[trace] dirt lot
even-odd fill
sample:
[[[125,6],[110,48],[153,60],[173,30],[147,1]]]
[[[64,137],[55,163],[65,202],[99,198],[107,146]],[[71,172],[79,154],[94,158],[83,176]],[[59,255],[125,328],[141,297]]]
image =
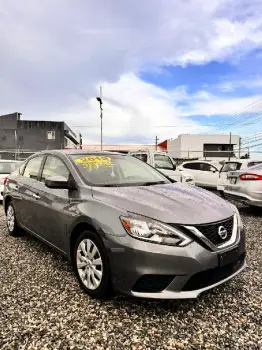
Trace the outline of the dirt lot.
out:
[[[70,264],[66,260],[31,236],[27,235],[18,238],[8,237],[2,207],[0,210],[0,349],[137,349],[262,349],[262,213],[256,214],[243,206],[241,213],[247,232],[247,260],[249,267],[240,275],[230,282],[211,291],[205,293],[196,300],[172,301],[152,301],[135,299],[118,295],[114,299],[101,302],[91,299],[80,290]]]

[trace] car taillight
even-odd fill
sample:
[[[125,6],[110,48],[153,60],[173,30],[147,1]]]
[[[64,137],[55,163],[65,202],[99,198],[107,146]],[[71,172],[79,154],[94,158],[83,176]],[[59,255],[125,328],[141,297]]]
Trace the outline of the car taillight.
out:
[[[8,177],[6,177],[4,178],[3,179],[4,186],[6,184]]]
[[[240,180],[245,181],[253,181],[262,180],[262,175],[252,174],[243,174],[239,176]]]

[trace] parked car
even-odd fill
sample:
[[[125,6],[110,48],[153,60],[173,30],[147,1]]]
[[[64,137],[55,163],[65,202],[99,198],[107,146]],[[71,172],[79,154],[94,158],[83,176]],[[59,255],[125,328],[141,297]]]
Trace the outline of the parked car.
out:
[[[171,156],[166,152],[146,150],[139,151],[129,152],[130,155],[139,159],[146,163],[147,163],[154,167],[165,175],[174,180],[178,182],[185,182],[189,184],[194,185],[195,184],[193,176],[187,171],[183,171],[176,167],[176,165]]]
[[[229,172],[235,171],[251,167],[255,165],[260,164],[262,163],[262,160],[241,159],[233,159],[235,160],[226,161],[220,170],[217,185],[217,189],[223,197],[223,195],[224,187],[227,182],[227,176]]]
[[[225,197],[229,199],[233,199],[237,201],[243,202],[251,206],[262,207],[262,164],[259,164],[248,168],[244,168],[236,171],[230,172],[228,174],[227,180],[225,185],[224,192]]]
[[[19,167],[20,162],[12,160],[6,160],[0,159],[0,201],[4,200],[3,199],[2,192],[3,194],[4,184],[5,180],[10,173],[15,170],[18,165]]]
[[[34,235],[69,258],[72,262],[81,286],[89,295],[99,298],[105,297],[114,289],[137,297],[160,298],[195,298],[204,291],[225,282],[240,273],[245,267],[245,234],[239,213],[236,207],[214,194],[194,186],[178,183],[171,183],[167,178],[152,167],[134,157],[115,153],[92,153],[84,151],[47,151],[34,154],[18,169],[8,177],[4,191],[4,207],[9,235],[16,236],[22,228]]]
[[[190,161],[182,163],[179,167],[182,171],[188,170],[192,175],[194,179],[195,183],[195,185],[206,188],[217,188],[217,183],[219,175],[219,171],[220,171],[222,165],[218,162],[200,161]]]

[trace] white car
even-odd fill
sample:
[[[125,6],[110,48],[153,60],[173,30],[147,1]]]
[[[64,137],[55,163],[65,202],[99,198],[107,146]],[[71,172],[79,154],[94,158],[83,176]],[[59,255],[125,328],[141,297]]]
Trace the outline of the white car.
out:
[[[220,170],[219,177],[217,184],[217,190],[223,195],[224,188],[227,183],[227,176],[229,172],[241,170],[247,168],[249,168],[255,165],[260,164],[262,163],[262,160],[241,159],[235,159],[230,161],[226,161]]]
[[[181,169],[177,168],[175,163],[170,155],[166,152],[147,150],[141,150],[137,151],[129,152],[130,155],[139,159],[149,164],[154,167],[165,175],[174,180],[179,182],[183,182],[191,185],[195,184],[193,176],[187,171],[182,171]]]
[[[185,170],[191,173],[194,179],[195,183],[195,185],[206,188],[212,188],[216,189],[219,176],[219,172],[221,168],[222,164],[218,162],[200,161],[189,161],[182,163],[179,167],[179,169],[185,171]]]
[[[14,171],[21,162],[12,160],[6,160],[0,159],[0,201],[2,201],[3,200],[2,193],[4,189],[4,183],[5,179],[10,173]]]

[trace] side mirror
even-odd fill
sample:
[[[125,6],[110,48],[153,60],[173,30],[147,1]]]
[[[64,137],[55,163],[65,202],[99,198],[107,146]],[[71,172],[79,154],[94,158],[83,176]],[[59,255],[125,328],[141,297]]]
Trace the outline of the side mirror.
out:
[[[176,164],[173,164],[173,170],[175,171],[177,168]]]
[[[69,189],[69,180],[62,176],[50,176],[52,177],[48,177],[45,181],[45,186],[49,188],[58,189]]]

